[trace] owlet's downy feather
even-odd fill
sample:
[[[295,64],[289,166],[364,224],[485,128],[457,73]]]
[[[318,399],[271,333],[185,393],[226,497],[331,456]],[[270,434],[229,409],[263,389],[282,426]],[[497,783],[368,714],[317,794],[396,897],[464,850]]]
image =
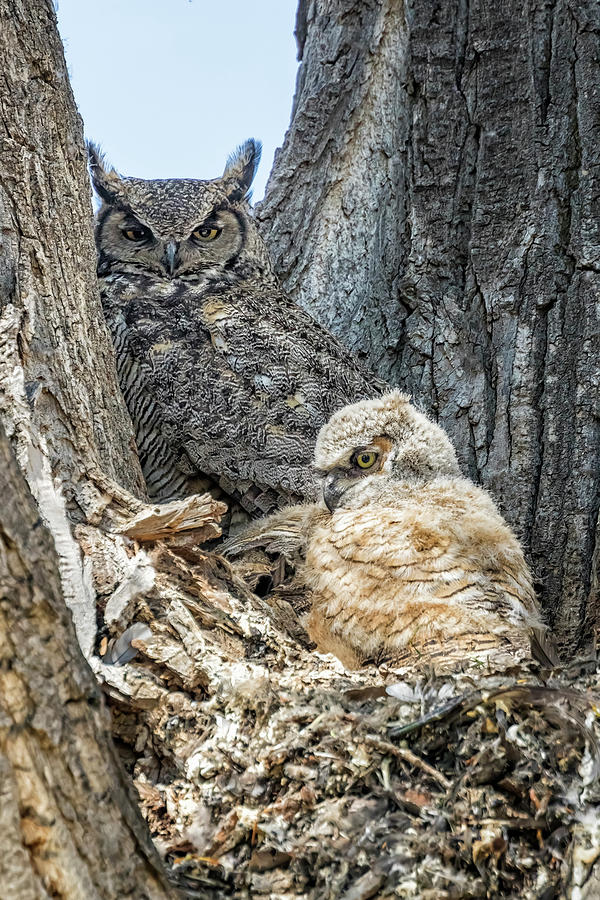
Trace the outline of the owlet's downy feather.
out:
[[[102,204],[97,216],[96,237],[102,304],[115,346],[120,384],[134,425],[139,455],[150,495],[161,500],[218,486],[254,515],[315,495],[318,487],[310,462],[317,432],[337,407],[384,389],[381,381],[365,372],[347,349],[284,294],[272,270],[268,254],[248,207],[248,195],[260,156],[260,144],[250,139],[229,159],[222,177],[211,181],[182,179],[150,180],[123,177],[105,167],[96,148],[89,146],[92,181]]]
[[[361,401],[337,411],[321,430],[316,443],[315,462],[322,475],[324,504],[295,508],[282,511],[253,526],[229,544],[230,553],[239,553],[247,547],[278,547],[290,558],[295,550],[305,557],[297,575],[311,593],[308,632],[320,651],[334,653],[349,668],[384,659],[401,665],[433,665],[439,670],[456,668],[471,662],[505,662],[534,655],[547,665],[558,661],[542,621],[529,570],[518,542],[486,492],[461,476],[454,448],[443,430],[415,408],[404,394],[394,391],[378,399]]]

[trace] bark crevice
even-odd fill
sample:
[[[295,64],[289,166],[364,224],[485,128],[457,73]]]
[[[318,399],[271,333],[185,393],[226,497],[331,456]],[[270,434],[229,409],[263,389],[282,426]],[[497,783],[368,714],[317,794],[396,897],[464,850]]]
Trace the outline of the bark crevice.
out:
[[[375,22],[371,7],[346,0],[314,0],[304,17],[301,70],[291,124],[258,215],[278,271],[293,297],[333,330],[385,378],[404,389],[438,417],[457,446],[464,469],[491,491],[523,540],[540,586],[543,602],[559,641],[570,648],[586,646],[591,637],[589,610],[598,608],[595,541],[600,487],[600,455],[598,365],[600,354],[600,228],[595,197],[600,195],[600,123],[593,97],[597,94],[600,10],[592,0],[574,6],[569,0],[494,6],[471,0],[444,5],[408,1],[403,12],[384,3]],[[332,91],[343,73],[320,66],[317,58],[333,58],[329,50],[353,39],[358,20],[363,26],[361,81],[347,81],[338,101],[346,110],[332,129],[327,104],[320,108],[315,99]],[[311,110],[311,142],[333,148],[326,158],[313,158],[304,137],[304,121]],[[370,53],[376,31],[378,52]]]

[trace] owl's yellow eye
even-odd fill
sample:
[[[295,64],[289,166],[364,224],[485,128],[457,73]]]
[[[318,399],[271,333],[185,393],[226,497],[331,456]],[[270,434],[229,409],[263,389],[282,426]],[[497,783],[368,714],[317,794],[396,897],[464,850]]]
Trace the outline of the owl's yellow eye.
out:
[[[371,451],[360,451],[354,456],[354,461],[359,468],[364,469],[369,469],[374,465],[378,458],[378,453]]]
[[[202,226],[192,231],[192,238],[199,241],[206,242],[212,241],[220,234],[222,229],[208,226]]]
[[[128,228],[124,228],[122,231],[123,235],[129,240],[135,242],[145,241],[148,237],[148,233],[147,229],[140,226],[137,227],[133,226]]]

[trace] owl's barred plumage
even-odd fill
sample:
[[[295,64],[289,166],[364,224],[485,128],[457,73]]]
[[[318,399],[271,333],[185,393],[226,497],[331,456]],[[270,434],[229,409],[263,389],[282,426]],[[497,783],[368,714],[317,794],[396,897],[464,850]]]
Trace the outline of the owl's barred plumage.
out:
[[[93,184],[103,202],[97,217],[98,270],[103,308],[114,342],[121,387],[135,427],[138,450],[151,497],[166,498],[217,485],[252,514],[267,512],[284,504],[314,497],[318,486],[311,464],[315,436],[336,408],[384,389],[384,384],[364,370],[350,351],[284,294],[272,270],[267,251],[248,208],[247,197],[261,151],[258,143],[249,140],[229,159],[222,178],[209,181],[180,179],[148,181],[121,177],[104,166],[96,148],[89,147]]]

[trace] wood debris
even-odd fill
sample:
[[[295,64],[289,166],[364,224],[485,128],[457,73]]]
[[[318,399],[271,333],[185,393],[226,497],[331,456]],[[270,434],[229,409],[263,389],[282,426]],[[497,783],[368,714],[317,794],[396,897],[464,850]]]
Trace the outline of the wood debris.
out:
[[[141,542],[156,541],[191,531],[196,532],[193,536],[198,544],[220,536],[221,530],[216,523],[227,510],[227,505],[214,499],[209,493],[200,495],[193,495],[182,500],[178,500],[152,506],[145,506],[132,518],[122,524],[117,531]]]
[[[225,560],[193,543],[183,548],[144,538],[144,548],[155,577],[107,622],[100,608],[98,641],[126,648],[128,626],[141,623],[150,630],[131,642],[138,656],[122,665],[95,664],[112,708],[114,734],[156,844],[184,897],[366,900],[370,898],[472,898],[514,896],[522,898],[593,897],[600,857],[599,723],[600,679],[593,666],[550,671],[526,662],[496,673],[483,667],[445,676],[382,666],[347,673],[337,659],[313,652],[290,605],[285,611],[252,593]],[[142,550],[129,531],[128,560]],[[119,585],[106,584],[111,597]]]

